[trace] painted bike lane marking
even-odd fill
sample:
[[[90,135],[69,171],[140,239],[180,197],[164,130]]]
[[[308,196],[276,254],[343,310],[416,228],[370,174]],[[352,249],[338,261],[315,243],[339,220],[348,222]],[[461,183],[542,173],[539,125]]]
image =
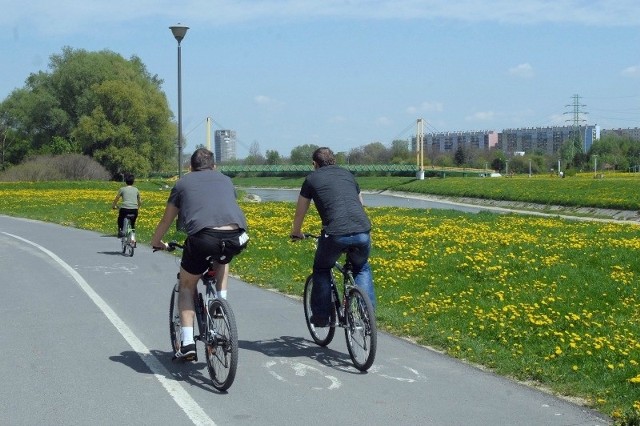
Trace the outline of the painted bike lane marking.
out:
[[[191,397],[179,383],[168,379],[171,375],[160,362],[131,330],[126,324],[92,288],[78,272],[60,258],[56,254],[34,242],[13,234],[2,232],[2,234],[12,237],[36,248],[47,255],[62,267],[76,282],[85,293],[104,314],[152,372],[168,393],[194,424],[215,426],[215,423]]]

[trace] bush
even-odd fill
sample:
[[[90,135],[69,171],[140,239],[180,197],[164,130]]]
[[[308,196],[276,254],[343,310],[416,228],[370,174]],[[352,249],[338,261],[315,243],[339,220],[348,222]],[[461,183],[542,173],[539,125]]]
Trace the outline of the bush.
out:
[[[0,175],[0,181],[44,181],[67,180],[71,181],[84,180],[107,180],[111,179],[111,174],[101,165],[90,157],[78,154],[66,154],[54,156],[37,156],[19,165],[10,168]]]

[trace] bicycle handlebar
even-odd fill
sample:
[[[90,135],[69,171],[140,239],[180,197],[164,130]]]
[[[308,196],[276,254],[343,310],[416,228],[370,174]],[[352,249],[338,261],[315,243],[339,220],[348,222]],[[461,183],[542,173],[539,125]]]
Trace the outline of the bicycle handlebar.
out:
[[[320,237],[321,236],[308,233],[304,233],[302,238],[294,235],[290,235],[290,239],[293,241],[303,240],[304,239],[308,239],[312,238],[318,240]]]

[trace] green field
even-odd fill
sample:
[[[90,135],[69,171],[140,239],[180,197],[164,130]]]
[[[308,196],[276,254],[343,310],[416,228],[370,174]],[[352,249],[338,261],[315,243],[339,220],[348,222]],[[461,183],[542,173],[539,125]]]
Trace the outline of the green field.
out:
[[[581,398],[585,404],[613,417],[620,424],[638,424],[640,418],[640,315],[638,299],[640,292],[640,229],[636,224],[600,223],[516,215],[468,214],[451,211],[390,208],[367,208],[374,225],[372,263],[378,301],[377,318],[382,329],[489,368],[498,373],[550,389],[558,394]],[[399,178],[358,178],[362,189],[412,190],[421,192],[448,191],[447,195],[468,196],[474,185],[484,189],[483,197],[537,197],[534,201],[554,204],[558,201],[596,203],[605,208],[625,206],[638,209],[638,178],[625,176],[596,179],[584,176],[573,178],[517,178],[509,179],[451,178],[421,181]],[[310,242],[289,243],[288,236],[294,209],[293,203],[242,203],[250,224],[251,246],[232,263],[232,273],[252,284],[300,296],[306,275],[310,272],[314,248]],[[119,184],[111,182],[62,183],[0,183],[0,213],[45,220],[114,235],[116,213],[109,208]],[[143,199],[137,234],[140,242],[148,242],[169,194],[162,181],[144,181],[138,183]],[[233,180],[240,186],[298,187],[303,179],[260,178]],[[318,231],[320,219],[312,214],[305,223],[305,231]],[[175,233],[165,239],[184,237]]]

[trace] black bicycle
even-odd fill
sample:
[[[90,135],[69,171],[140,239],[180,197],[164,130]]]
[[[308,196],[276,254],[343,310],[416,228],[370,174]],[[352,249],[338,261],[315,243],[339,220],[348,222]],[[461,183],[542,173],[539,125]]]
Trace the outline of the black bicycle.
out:
[[[196,291],[194,303],[198,330],[196,334],[194,326],[194,341],[204,342],[206,359],[209,374],[215,388],[221,391],[227,390],[232,384],[235,378],[238,360],[238,337],[235,317],[230,305],[227,300],[217,297],[216,287],[217,279],[215,275],[218,265],[214,260],[210,260],[208,270],[200,277],[205,291]],[[174,353],[180,349],[181,325],[180,314],[178,304],[179,280],[180,276],[178,272],[176,283],[171,294],[169,313],[169,327],[171,343]],[[173,241],[168,244],[167,250],[172,251],[178,248],[183,249],[182,245]],[[198,359],[196,350],[196,361]]]
[[[342,265],[337,261],[333,268],[338,277],[342,275],[342,282],[341,291],[339,291],[334,274],[332,274],[331,285],[331,291],[333,307],[331,311],[329,327],[315,327],[311,321],[311,293],[313,285],[312,274],[306,280],[304,290],[304,311],[307,327],[315,343],[321,346],[326,346],[332,341],[335,334],[336,327],[344,327],[347,346],[353,365],[360,371],[367,371],[374,362],[377,346],[377,328],[373,306],[368,296],[356,286],[353,276],[352,267],[347,253],[346,260]],[[304,238],[314,238],[317,242],[318,236],[304,233]]]

